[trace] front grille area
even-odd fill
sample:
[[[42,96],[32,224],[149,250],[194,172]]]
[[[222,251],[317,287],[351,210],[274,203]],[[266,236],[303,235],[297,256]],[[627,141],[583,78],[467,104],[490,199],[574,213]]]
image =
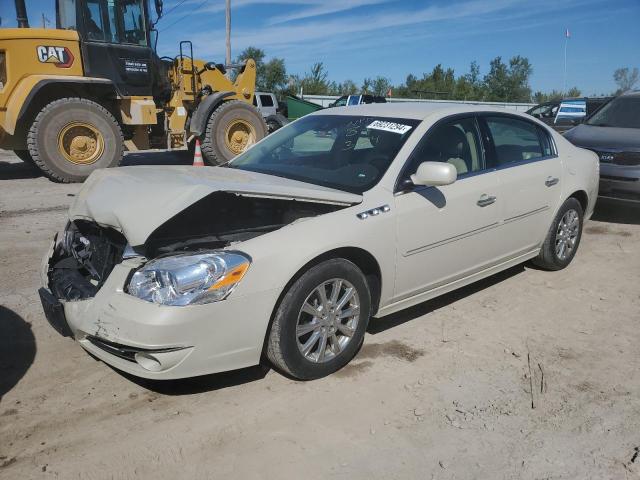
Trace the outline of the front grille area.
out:
[[[632,165],[630,166],[640,165],[640,152],[617,152],[595,151],[599,158],[601,163],[620,165]]]
[[[49,287],[56,298],[67,300],[80,300],[94,297],[104,283],[115,266],[122,261],[122,255],[127,242],[123,235],[113,229],[102,227],[88,221],[78,221],[70,223],[64,233],[64,237],[58,244],[49,262]]]

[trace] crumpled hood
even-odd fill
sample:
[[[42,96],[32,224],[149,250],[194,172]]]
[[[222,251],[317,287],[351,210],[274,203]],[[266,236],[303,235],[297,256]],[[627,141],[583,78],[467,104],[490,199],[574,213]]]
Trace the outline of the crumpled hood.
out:
[[[86,181],[68,212],[70,220],[82,219],[94,221],[100,225],[112,227],[123,233],[131,245],[142,245],[154,230],[168,220],[202,198],[218,190],[243,195],[349,205],[362,202],[362,196],[329,188],[269,175],[235,169],[218,167],[164,166],[134,166],[95,170]]]

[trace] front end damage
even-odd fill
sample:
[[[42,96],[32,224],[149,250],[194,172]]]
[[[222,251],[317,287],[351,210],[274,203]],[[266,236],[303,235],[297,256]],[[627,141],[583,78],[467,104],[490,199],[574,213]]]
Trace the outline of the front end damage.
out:
[[[133,274],[151,261],[189,252],[225,251],[237,248],[245,241],[297,222],[347,207],[334,203],[305,201],[217,191],[205,196],[157,226],[140,245],[131,245],[119,227],[102,225],[88,218],[74,218],[57,238],[43,265],[43,288],[40,293],[47,320],[61,333],[72,337],[91,353],[114,367],[141,377],[160,379],[180,378],[235,369],[257,364],[260,357],[264,331],[279,292],[273,289],[235,295],[213,303],[179,306],[163,305],[140,299],[129,293],[128,288]]]

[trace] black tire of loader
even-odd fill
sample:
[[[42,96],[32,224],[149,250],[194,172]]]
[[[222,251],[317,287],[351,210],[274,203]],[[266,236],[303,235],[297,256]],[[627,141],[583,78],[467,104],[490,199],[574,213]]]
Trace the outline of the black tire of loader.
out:
[[[99,104],[90,100],[82,98],[71,97],[56,100],[45,106],[37,115],[28,132],[27,141],[29,152],[34,162],[49,179],[64,183],[83,182],[93,170],[100,168],[118,167],[122,159],[124,151],[124,141],[121,128],[114,116],[106,109]],[[58,150],[58,135],[60,131],[70,121],[84,121],[95,127],[104,138],[104,150],[100,156],[94,163],[85,165],[75,164],[65,159]]]
[[[269,115],[265,120],[267,124],[269,135],[289,123],[289,120],[281,114]]]
[[[231,150],[227,148],[224,137],[225,133],[225,124],[229,122],[232,118],[240,118],[252,124],[256,134],[256,142],[265,137],[268,133],[267,126],[262,117],[256,108],[245,102],[236,100],[224,101],[219,107],[217,107],[213,112],[209,118],[204,136],[201,142],[201,148],[204,161],[209,164],[215,166],[225,163],[233,159],[236,155]]]
[[[15,150],[14,152],[17,157],[21,160],[28,165],[32,167],[38,167],[35,163],[28,150]]]

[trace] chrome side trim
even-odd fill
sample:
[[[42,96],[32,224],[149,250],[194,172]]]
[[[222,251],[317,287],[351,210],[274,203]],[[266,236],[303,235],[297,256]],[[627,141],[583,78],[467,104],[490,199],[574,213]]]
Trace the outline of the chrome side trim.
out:
[[[506,219],[502,222],[497,222],[445,239],[426,245],[409,250],[402,255],[406,257],[448,244],[474,235],[479,234],[492,229],[530,216],[547,210],[551,207],[545,206],[534,210],[515,216]]]
[[[402,255],[405,257],[410,256],[428,250],[459,240],[484,232],[500,226],[500,222],[495,222],[495,223],[451,237],[426,245],[409,250]]]
[[[547,206],[544,206],[534,210],[505,219],[503,223],[509,223],[513,221],[521,219],[547,210],[551,207]]]

